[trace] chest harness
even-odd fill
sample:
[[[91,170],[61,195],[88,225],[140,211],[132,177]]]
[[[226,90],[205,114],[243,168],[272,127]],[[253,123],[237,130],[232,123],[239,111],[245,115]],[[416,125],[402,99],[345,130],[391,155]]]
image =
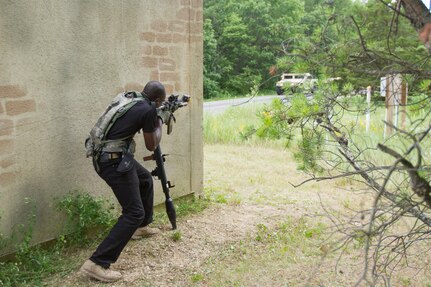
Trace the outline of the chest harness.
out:
[[[99,167],[97,163],[102,152],[121,152],[125,155],[127,152],[134,153],[135,148],[134,134],[118,139],[105,139],[108,133],[117,120],[133,107],[136,103],[146,100],[150,101],[145,95],[139,92],[124,92],[117,95],[99,118],[87,137],[85,141],[86,154],[87,158],[92,156],[97,172],[99,172]]]

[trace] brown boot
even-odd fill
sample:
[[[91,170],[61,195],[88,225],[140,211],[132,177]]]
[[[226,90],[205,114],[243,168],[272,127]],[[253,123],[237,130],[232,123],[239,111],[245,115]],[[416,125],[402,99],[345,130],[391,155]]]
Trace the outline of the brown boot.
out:
[[[156,234],[160,233],[160,230],[161,229],[148,227],[146,226],[147,227],[142,227],[137,229],[134,234],[133,233],[132,239],[137,240],[143,238],[152,236]]]
[[[85,262],[80,269],[80,271],[88,276],[103,282],[113,282],[118,280],[122,278],[122,274],[120,272],[111,270],[110,269],[106,269],[101,266],[96,264],[90,260],[89,259],[85,261]]]

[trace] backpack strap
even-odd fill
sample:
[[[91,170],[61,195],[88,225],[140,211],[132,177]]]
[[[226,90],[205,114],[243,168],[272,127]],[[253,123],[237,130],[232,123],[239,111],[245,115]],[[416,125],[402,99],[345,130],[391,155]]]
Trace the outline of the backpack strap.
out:
[[[147,100],[150,101],[148,97],[148,96],[143,93],[133,91],[125,93],[126,98],[129,94],[133,94],[132,96],[134,99],[129,103],[118,110],[115,114],[111,120],[104,133],[103,139],[104,138],[105,138],[108,133],[117,120],[121,117],[134,106],[134,105],[143,100]]]

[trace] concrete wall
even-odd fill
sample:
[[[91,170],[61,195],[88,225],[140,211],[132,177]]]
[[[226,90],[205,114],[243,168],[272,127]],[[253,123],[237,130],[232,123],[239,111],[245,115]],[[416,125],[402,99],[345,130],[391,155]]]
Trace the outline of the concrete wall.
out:
[[[171,191],[174,197],[202,191],[202,0],[159,0],[147,1],[129,0],[125,1],[115,0],[94,1],[90,0],[18,0],[14,1],[0,0],[0,222],[0,230],[7,235],[18,223],[24,223],[34,211],[36,218],[34,240],[38,242],[53,238],[58,234],[60,224],[53,205],[55,197],[60,198],[70,190],[78,189],[113,198],[112,192],[93,170],[90,160],[85,158],[83,142],[87,133],[113,97],[121,90],[140,90],[148,80],[159,80],[165,84],[169,93],[174,92],[190,94],[193,98],[190,106],[176,112],[177,123],[171,136],[164,135],[162,142],[162,152],[170,154],[167,163],[167,175],[177,186]],[[137,159],[150,154],[144,147],[142,136],[138,134],[135,138],[138,144]],[[160,182],[156,181],[156,200],[159,204],[163,199]],[[155,163],[146,164],[151,171]]]

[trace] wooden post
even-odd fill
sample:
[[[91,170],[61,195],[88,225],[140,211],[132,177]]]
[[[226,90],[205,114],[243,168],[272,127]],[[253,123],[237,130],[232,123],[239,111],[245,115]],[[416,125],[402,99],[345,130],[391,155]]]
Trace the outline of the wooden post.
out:
[[[393,88],[393,84],[392,75],[387,75],[386,77],[386,81],[385,102],[385,106],[386,110],[385,121],[390,124],[393,124],[393,109],[394,105]],[[391,135],[393,130],[392,126],[385,124],[384,137],[385,138]]]
[[[369,133],[370,125],[370,117],[371,99],[371,86],[368,86],[367,89],[367,105],[366,122],[366,133]]]
[[[406,116],[407,112],[406,110],[408,93],[408,86],[407,82],[404,81],[402,84],[401,91],[401,125],[402,129],[405,129]]]
[[[400,108],[402,89],[403,80],[401,74],[397,74],[392,76],[393,87],[392,91],[394,104],[394,117],[395,115],[394,126],[398,127],[399,120]]]

